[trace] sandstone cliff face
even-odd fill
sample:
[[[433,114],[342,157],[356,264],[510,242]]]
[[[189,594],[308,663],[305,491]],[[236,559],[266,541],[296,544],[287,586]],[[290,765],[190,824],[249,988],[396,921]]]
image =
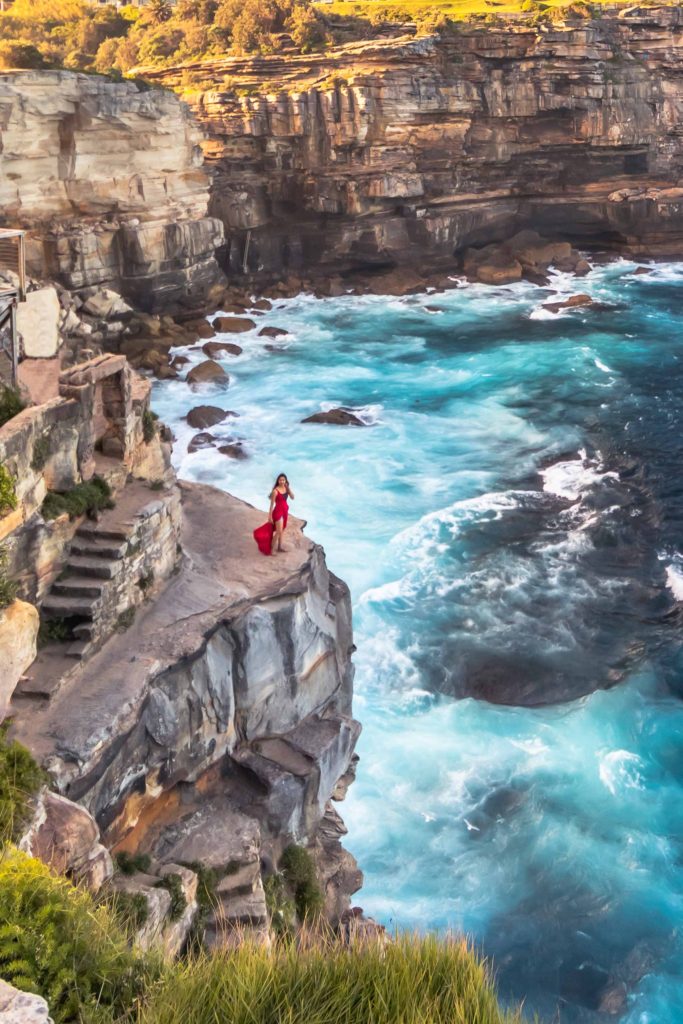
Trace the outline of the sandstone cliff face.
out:
[[[598,20],[559,25],[466,26],[454,36],[355,43],[320,56],[221,60],[192,67],[194,85],[187,97],[207,135],[204,150],[214,176],[210,210],[227,226],[231,270],[276,274],[284,269],[308,272],[319,266],[343,269],[447,257],[469,245],[497,241],[527,227],[576,242],[658,255],[680,254],[683,243],[683,148],[680,124],[683,120],[683,16],[679,8],[626,9]],[[178,70],[155,73],[165,83],[179,83]]]
[[[198,485],[182,484],[183,566],[125,634],[112,637],[102,649],[69,674],[45,703],[34,700],[43,666],[37,661],[33,691],[30,682],[14,700],[15,734],[48,769],[59,792],[83,805],[95,817],[108,847],[150,851],[157,863],[216,859],[223,866],[238,858],[233,848],[240,827],[252,836],[243,851],[245,872],[254,874],[252,896],[263,905],[259,859],[262,852],[274,858],[288,841],[310,841],[328,810],[328,803],[349,766],[360,728],[351,716],[353,650],[349,591],[326,567],[321,549],[307,540],[293,520],[290,553],[268,560],[258,553],[250,534],[263,515],[224,493]],[[234,819],[240,826],[227,828],[225,821]]]
[[[28,250],[30,274],[52,277],[71,289],[107,284],[147,311],[202,304],[210,287],[221,277],[213,255],[224,239],[221,223],[207,214],[208,182],[199,147],[200,133],[186,109],[173,94],[159,88],[141,92],[133,82],[116,83],[100,77],[59,71],[23,71],[0,73],[0,225],[31,228]]]

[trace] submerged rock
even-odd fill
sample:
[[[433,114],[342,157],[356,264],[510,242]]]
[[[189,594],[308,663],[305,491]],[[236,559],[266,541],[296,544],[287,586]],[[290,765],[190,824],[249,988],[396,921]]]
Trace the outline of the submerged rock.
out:
[[[335,425],[345,425],[364,427],[368,425],[350,410],[342,407],[340,407],[324,412],[320,412],[312,415],[302,420],[302,423],[323,423]]]
[[[218,450],[220,453],[228,457],[238,460],[243,460],[249,458],[243,448],[241,442],[237,442],[220,446]]]
[[[214,441],[218,440],[214,436],[207,432],[200,432],[193,437],[189,443],[187,450],[189,454],[203,449],[215,447]]]
[[[223,353],[225,353],[236,356],[242,354],[243,350],[241,346],[233,343],[223,342],[208,342],[202,346],[202,350],[209,358],[213,359]]]
[[[289,335],[288,330],[272,326],[265,326],[258,333],[259,337],[264,337],[275,338]]]

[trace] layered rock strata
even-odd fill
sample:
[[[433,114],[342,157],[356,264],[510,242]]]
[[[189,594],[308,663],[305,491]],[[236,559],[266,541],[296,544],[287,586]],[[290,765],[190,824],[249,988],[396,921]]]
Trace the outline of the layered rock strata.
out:
[[[632,7],[589,20],[533,25],[528,20],[497,25],[473,24],[441,37],[385,39],[347,45],[320,55],[227,59],[191,65],[192,91],[187,97],[208,138],[203,147],[214,176],[210,210],[226,225],[232,274],[306,274],[410,263],[418,267],[470,247],[501,240],[531,226],[547,237],[653,256],[679,255],[683,248],[683,146],[680,125],[683,120],[683,15],[678,7]],[[180,88],[181,68],[149,73],[159,81]]]
[[[182,488],[182,567],[149,604],[143,606],[126,632],[115,636],[50,690],[40,679],[52,669],[39,656],[13,703],[15,734],[49,771],[56,789],[94,815],[108,848],[149,853],[156,873],[169,864],[204,864],[218,871],[217,906],[203,926],[207,944],[224,943],[237,926],[249,926],[266,941],[269,925],[261,871],[272,869],[288,842],[316,842],[322,820],[330,816],[330,798],[340,799],[360,728],[352,717],[351,615],[348,588],[327,570],[322,550],[303,536],[299,523],[292,521],[289,553],[267,560],[258,553],[250,535],[263,514],[213,488],[183,483]],[[338,918],[361,879],[346,862],[346,889],[329,903]],[[35,694],[48,692],[50,700],[36,703]],[[332,875],[342,867],[339,850]],[[138,879],[143,889],[152,883]]]
[[[151,312],[202,305],[221,275],[213,255],[224,239],[221,221],[207,215],[208,178],[201,161],[200,134],[186,107],[171,93],[161,89],[142,89],[132,82],[114,82],[106,78],[63,71],[0,72],[0,225],[30,229],[27,250],[29,273],[53,279],[72,290],[104,285],[120,292],[137,307]]]

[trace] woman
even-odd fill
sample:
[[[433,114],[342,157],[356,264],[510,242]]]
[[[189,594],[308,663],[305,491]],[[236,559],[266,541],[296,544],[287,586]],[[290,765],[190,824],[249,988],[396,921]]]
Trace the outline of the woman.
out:
[[[285,474],[279,474],[270,495],[270,502],[268,522],[254,531],[254,537],[261,553],[265,555],[271,555],[277,551],[282,552],[287,551],[282,545],[282,536],[287,525],[288,515],[288,498],[295,499],[288,480]]]
[[[294,495],[290,487],[288,479],[285,474],[279,474],[270,495],[269,521],[274,527],[272,546],[272,551],[286,552],[282,545],[282,537],[288,521],[288,498],[294,500]]]

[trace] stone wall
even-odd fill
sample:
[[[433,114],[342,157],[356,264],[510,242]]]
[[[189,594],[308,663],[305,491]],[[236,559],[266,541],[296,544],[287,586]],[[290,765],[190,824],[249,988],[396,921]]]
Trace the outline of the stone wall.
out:
[[[528,20],[459,26],[456,32],[438,37],[380,39],[346,45],[322,54],[216,60],[192,67],[193,87],[187,97],[207,135],[205,151],[214,176],[210,210],[227,226],[230,271],[240,275],[243,264],[260,276],[376,267],[450,257],[466,247],[500,240],[530,226],[545,235],[640,254],[679,255],[683,249],[683,140],[679,127],[683,117],[683,15],[679,7],[608,10],[599,18],[533,26]],[[181,88],[181,68],[149,72],[158,80]]]
[[[203,304],[210,289],[222,277],[213,255],[223,241],[222,223],[207,215],[208,177],[202,166],[199,131],[183,104],[171,93],[158,88],[144,90],[136,84],[64,71],[0,72],[0,225],[30,228],[27,250],[29,274],[51,278],[73,290],[102,285],[114,288],[140,308],[153,312]]]

